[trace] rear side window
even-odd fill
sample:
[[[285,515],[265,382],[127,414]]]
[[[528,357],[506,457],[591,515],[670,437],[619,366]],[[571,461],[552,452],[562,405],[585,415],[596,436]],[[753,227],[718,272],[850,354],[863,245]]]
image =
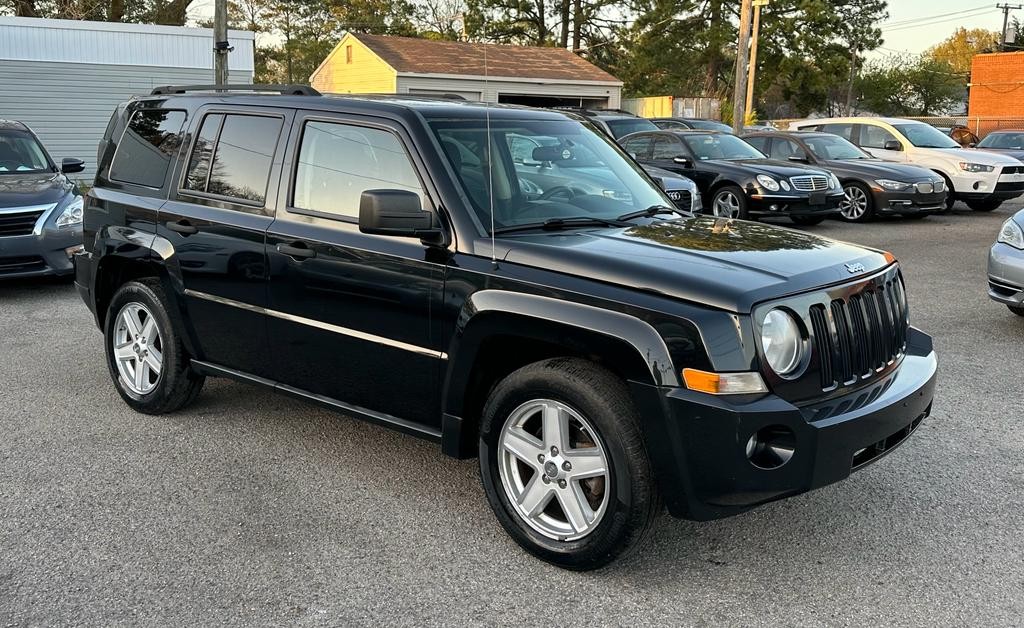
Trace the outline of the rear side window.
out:
[[[856,140],[852,138],[853,123],[834,123],[832,124],[825,124],[820,126],[819,130],[839,136],[856,143]]]
[[[645,135],[626,139],[622,144],[623,149],[632,155],[637,159],[649,159],[652,137]]]
[[[895,141],[896,137],[885,129],[883,128],[871,125],[862,125],[861,141],[860,145],[867,148],[883,149],[887,141]]]
[[[419,194],[423,203],[424,193],[409,156],[398,138],[391,131],[331,122],[309,121],[304,125],[295,173],[293,207],[349,218],[358,218],[361,194],[368,189],[395,189],[409,191]]]
[[[232,114],[211,114],[205,117],[193,147],[185,177],[185,188],[191,190],[234,199],[251,204],[264,205],[271,167],[282,124],[281,118],[268,116]]]
[[[763,153],[768,154],[767,146],[768,142],[768,138],[764,137],[753,137],[747,138],[743,138],[746,142],[750,144]]]
[[[674,137],[660,136],[656,136],[654,140],[652,158],[654,160],[671,160],[683,154],[683,150],[680,141]]]
[[[186,117],[185,111],[148,109],[134,112],[116,150],[110,170],[111,180],[154,188],[162,188],[170,164],[176,155],[182,143],[182,130]]]

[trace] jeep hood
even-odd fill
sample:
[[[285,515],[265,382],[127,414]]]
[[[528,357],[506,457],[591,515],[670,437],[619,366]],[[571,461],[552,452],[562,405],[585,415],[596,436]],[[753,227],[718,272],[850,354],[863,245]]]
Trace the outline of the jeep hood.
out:
[[[747,313],[759,302],[853,280],[873,273],[892,263],[885,253],[795,230],[724,218],[699,217],[691,219],[659,222],[621,229],[605,228],[583,229],[570,232],[536,233],[504,236],[502,244],[510,248],[504,258],[507,262],[538,267],[707,305],[738,313]]]

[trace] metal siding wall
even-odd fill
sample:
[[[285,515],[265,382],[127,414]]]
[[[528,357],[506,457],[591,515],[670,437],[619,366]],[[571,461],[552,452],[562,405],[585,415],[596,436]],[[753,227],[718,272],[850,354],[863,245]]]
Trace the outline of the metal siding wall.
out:
[[[497,102],[498,93],[509,94],[593,98],[608,98],[608,108],[618,108],[621,100],[621,88],[617,86],[563,84],[542,84],[495,80],[484,81],[472,78],[458,79],[423,77],[399,76],[397,80],[398,93],[408,93],[410,89],[417,89],[456,92],[479,92],[483,94],[483,100],[490,102]]]
[[[91,183],[95,174],[97,145],[116,106],[136,95],[147,95],[153,87],[170,84],[213,83],[212,70],[184,68],[164,68],[0,60],[0,117],[21,121],[34,130],[58,165],[63,157],[77,157],[87,162],[85,171],[70,177]],[[252,83],[252,72],[239,71],[229,74],[232,83]]]

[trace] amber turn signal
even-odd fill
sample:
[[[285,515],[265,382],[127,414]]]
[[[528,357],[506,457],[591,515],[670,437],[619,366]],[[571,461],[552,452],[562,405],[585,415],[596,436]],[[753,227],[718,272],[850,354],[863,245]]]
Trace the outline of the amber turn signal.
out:
[[[767,388],[761,376],[755,372],[729,373],[717,373],[688,368],[684,368],[682,372],[683,381],[689,389],[716,395],[727,394],[754,394],[767,392]]]

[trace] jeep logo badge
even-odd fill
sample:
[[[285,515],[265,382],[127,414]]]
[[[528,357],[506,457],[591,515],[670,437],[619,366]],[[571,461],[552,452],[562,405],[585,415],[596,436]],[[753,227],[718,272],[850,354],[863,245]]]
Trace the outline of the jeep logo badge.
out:
[[[865,272],[865,267],[860,263],[848,263],[844,265],[850,274]]]

